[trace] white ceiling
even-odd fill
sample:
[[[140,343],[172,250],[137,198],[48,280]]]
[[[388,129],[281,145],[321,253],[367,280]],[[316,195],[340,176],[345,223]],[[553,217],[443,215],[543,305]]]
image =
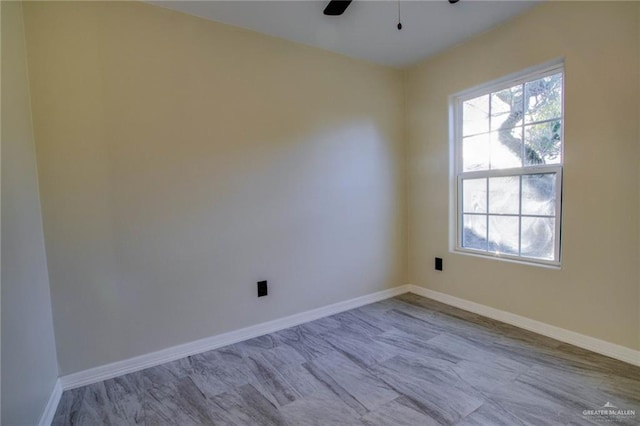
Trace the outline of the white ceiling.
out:
[[[452,5],[446,0],[401,1],[402,28],[399,32],[396,27],[397,23],[398,3],[394,0],[376,1],[354,0],[342,16],[336,17],[323,16],[323,10],[328,1],[303,0],[293,1],[148,1],[153,4],[205,18],[336,52],[376,63],[400,68],[408,66],[490,28],[519,14],[534,5],[538,1],[496,1],[462,0]]]

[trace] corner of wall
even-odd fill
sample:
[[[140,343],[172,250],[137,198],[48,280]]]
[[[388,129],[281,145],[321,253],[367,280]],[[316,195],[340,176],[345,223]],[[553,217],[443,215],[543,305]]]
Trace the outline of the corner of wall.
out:
[[[54,333],[49,282],[42,224],[42,216],[38,183],[29,80],[23,2],[1,2],[0,15],[2,22],[2,103],[5,107],[2,111],[2,185],[2,297],[2,387],[6,387],[2,399],[2,424],[34,424],[52,405],[51,399],[56,393],[56,382],[59,374]]]
[[[404,163],[403,167],[404,191],[404,204],[403,208],[404,220],[404,283],[410,283],[409,252],[409,205],[410,177],[409,170],[410,148],[409,117],[408,92],[408,86],[409,68],[400,70],[401,76],[402,102],[402,143],[404,150]]]

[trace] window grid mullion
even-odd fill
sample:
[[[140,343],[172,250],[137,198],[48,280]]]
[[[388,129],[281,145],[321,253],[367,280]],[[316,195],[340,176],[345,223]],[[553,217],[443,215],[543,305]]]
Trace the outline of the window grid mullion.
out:
[[[523,190],[522,192],[523,187],[523,183],[522,174],[519,178],[519,203],[518,226],[518,256],[521,256],[522,234],[522,206]]]
[[[554,219],[558,216],[554,215],[528,214],[502,213],[487,213],[467,212],[463,212],[464,215],[477,216],[483,216],[487,214],[498,217],[518,217],[520,216],[526,218],[535,218],[550,219]]]
[[[492,169],[493,150],[492,147],[492,131],[491,133],[492,127],[492,98],[493,94],[491,91],[488,96],[489,106],[489,130],[488,134],[489,140],[489,169]],[[487,229],[487,234],[488,232],[488,227]]]
[[[522,110],[522,124],[519,126],[521,130],[521,165],[523,168],[526,164],[525,159],[525,135],[524,131],[525,115],[525,107],[524,100],[526,96],[525,91],[525,83],[522,83],[522,106],[521,104]]]
[[[486,225],[486,237],[485,235],[486,243],[486,247],[485,251],[490,251],[488,250],[489,244],[489,214],[490,210],[489,203],[489,179],[488,177],[485,179],[486,183],[486,215],[485,219]]]
[[[543,120],[528,122],[524,122],[524,118],[522,124],[516,125],[512,127],[507,128],[498,130],[493,130],[485,131],[463,135],[460,137],[463,139],[483,135],[487,135],[501,131],[511,130],[519,128],[523,126],[525,127],[535,125],[546,124],[552,122],[559,121],[563,122],[563,117],[561,114],[560,116],[553,118]],[[490,123],[491,126],[491,120]]]

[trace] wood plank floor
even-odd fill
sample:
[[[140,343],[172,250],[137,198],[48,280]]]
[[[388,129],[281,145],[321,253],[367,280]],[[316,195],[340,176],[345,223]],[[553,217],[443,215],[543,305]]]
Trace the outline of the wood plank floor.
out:
[[[640,368],[411,294],[397,297],[233,345],[63,393],[53,425],[147,424],[153,425],[442,425],[588,425],[611,419],[583,416],[583,411],[600,409],[607,401],[620,409],[636,410],[636,417],[617,418],[615,424],[640,424]]]

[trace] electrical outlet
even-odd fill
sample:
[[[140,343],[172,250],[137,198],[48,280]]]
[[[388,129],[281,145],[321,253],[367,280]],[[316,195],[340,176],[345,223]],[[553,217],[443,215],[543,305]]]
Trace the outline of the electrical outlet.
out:
[[[436,257],[435,260],[435,270],[442,271],[443,271],[443,259],[438,257]]]
[[[261,281],[257,283],[257,287],[258,297],[268,296],[268,287],[266,279],[265,281]]]

